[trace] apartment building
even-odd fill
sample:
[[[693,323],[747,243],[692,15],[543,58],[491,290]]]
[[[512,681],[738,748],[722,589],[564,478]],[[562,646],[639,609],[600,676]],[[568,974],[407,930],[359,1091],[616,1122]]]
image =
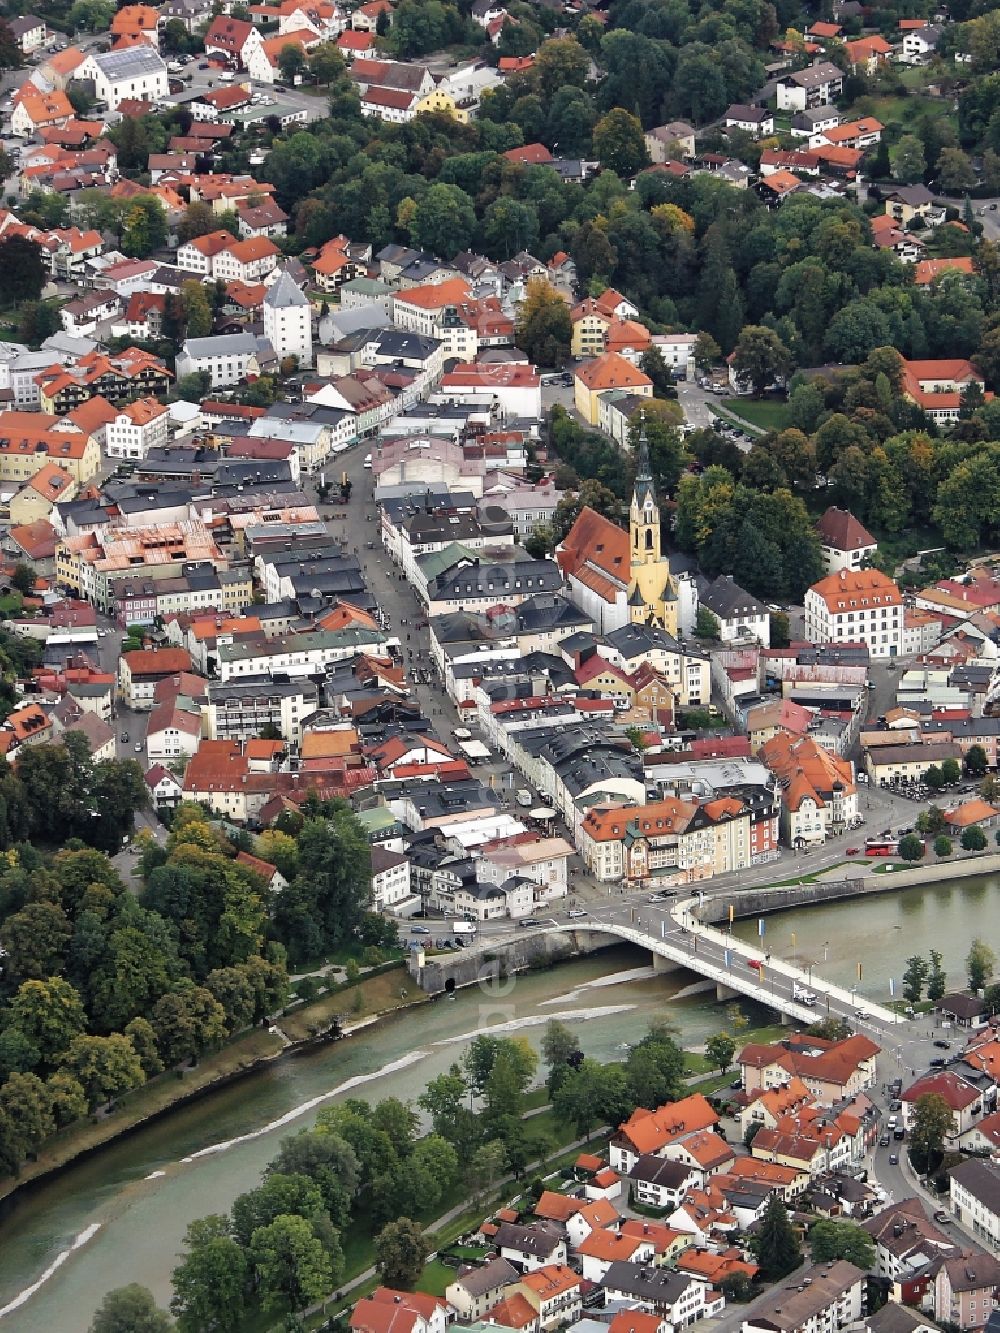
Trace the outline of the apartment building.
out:
[[[755,1304],[753,1314],[743,1321],[741,1333],[833,1333],[860,1320],[865,1308],[866,1274],[848,1261],[840,1260],[831,1264],[810,1266],[797,1270],[796,1285],[774,1288],[762,1301]]]
[[[581,824],[580,852],[591,873],[602,882],[623,880],[668,885],[697,882],[750,865],[750,811],[733,797],[703,803],[670,797],[644,806],[596,807],[588,811]]]
[[[209,683],[207,702],[203,708],[207,738],[214,740],[250,740],[266,732],[276,731],[282,739],[296,744],[301,742],[303,720],[316,711],[319,705],[319,691],[315,682],[302,678],[291,681],[274,680],[269,674]]]

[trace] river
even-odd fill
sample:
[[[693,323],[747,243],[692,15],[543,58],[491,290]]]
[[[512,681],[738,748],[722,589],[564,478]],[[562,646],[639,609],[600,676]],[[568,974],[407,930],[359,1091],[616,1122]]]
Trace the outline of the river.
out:
[[[148,1285],[163,1304],[169,1297],[169,1278],[186,1225],[194,1217],[227,1210],[236,1195],[253,1186],[284,1135],[312,1124],[321,1105],[344,1096],[416,1098],[428,1080],[459,1058],[470,1037],[480,1030],[518,1031],[537,1044],[547,1019],[557,1016],[573,1026],[587,1055],[604,1061],[621,1059],[624,1046],[639,1039],[654,1013],[672,1018],[686,1045],[698,1044],[719,1027],[722,1015],[711,990],[690,995],[683,974],[654,975],[641,954],[623,947],[510,980],[498,996],[473,988],[395,1018],[357,1036],[275,1064],[174,1113],[28,1191],[0,1224],[0,1333],[84,1333],[105,1291],[131,1281]],[[904,957],[936,947],[942,951],[952,984],[958,985],[970,937],[1000,917],[1000,876],[782,913],[767,919],[766,948],[820,962],[816,975],[851,985],[862,962],[862,994],[886,998],[889,974],[899,978]],[[755,938],[756,922],[741,922],[735,932],[744,938]]]

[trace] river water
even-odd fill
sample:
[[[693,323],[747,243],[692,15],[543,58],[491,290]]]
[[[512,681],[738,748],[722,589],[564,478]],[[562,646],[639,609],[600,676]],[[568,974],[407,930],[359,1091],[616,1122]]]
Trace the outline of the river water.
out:
[[[416,1098],[428,1080],[459,1059],[469,1039],[481,1030],[517,1031],[537,1045],[546,1020],[557,1016],[573,1026],[587,1055],[606,1061],[619,1059],[654,1015],[667,1016],[678,1026],[685,1044],[698,1044],[721,1025],[722,1013],[712,990],[690,993],[690,977],[680,974],[653,975],[646,956],[623,947],[510,980],[497,995],[474,988],[393,1019],[349,1039],[281,1062],[178,1111],[24,1194],[0,1225],[0,1333],[84,1333],[105,1291],[128,1282],[147,1284],[163,1304],[169,1297],[169,1279],[185,1228],[191,1218],[228,1209],[237,1194],[255,1185],[283,1136],[312,1124],[321,1105],[345,1096]],[[953,984],[958,986],[969,939],[978,933],[999,944],[991,924],[1000,921],[1000,876],[784,913],[767,919],[765,948],[820,963],[814,974],[851,985],[862,962],[861,992],[876,999],[888,996],[888,975],[900,976],[902,960],[912,953],[941,949]],[[742,922],[735,930],[742,938],[755,938],[756,922]],[[749,1011],[754,1022],[764,1018],[763,1011]]]

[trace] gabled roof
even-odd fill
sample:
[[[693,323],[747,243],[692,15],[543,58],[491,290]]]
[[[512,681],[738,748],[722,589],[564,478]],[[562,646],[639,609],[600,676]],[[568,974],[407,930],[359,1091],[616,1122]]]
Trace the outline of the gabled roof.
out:
[[[609,351],[578,367],[575,373],[577,378],[585,387],[594,392],[617,388],[638,388],[651,387],[652,381],[637,367],[615,352]]]
[[[876,540],[850,512],[831,505],[817,522],[817,529],[822,543],[836,551],[849,552],[871,548],[877,545]]]

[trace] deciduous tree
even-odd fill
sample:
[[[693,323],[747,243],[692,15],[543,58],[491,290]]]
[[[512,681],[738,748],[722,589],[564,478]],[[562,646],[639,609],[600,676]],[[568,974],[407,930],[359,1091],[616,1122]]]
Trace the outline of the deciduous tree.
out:
[[[176,1318],[179,1333],[236,1333],[244,1326],[248,1269],[248,1259],[245,1251],[231,1236],[227,1219],[219,1216],[210,1216],[197,1220],[188,1226],[184,1241],[186,1253],[172,1275],[173,1296],[171,1309]]]
[[[334,1268],[321,1242],[306,1218],[285,1214],[278,1217],[269,1225],[255,1231],[249,1244],[249,1256],[264,1308],[269,1309],[286,1302],[294,1312],[320,1299],[330,1291],[335,1279]]]
[[[412,1289],[421,1273],[429,1251],[429,1247],[419,1224],[407,1217],[402,1217],[385,1226],[375,1239],[375,1264],[384,1284],[390,1287]]]
[[[966,958],[966,965],[969,988],[974,991],[984,988],[992,977],[996,966],[996,957],[992,948],[978,937],[973,940]]]
[[[157,1307],[151,1292],[144,1286],[134,1283],[111,1291],[106,1294],[89,1327],[89,1333],[169,1333],[174,1326],[168,1315]]]

